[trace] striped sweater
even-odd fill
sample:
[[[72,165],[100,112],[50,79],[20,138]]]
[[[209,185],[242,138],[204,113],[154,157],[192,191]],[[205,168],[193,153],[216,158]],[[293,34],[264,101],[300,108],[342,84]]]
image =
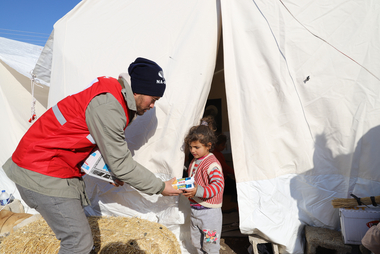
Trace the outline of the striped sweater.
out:
[[[222,206],[224,186],[224,179],[221,166],[219,162],[215,156],[211,153],[205,157],[200,159],[193,159],[189,167],[188,175],[193,177],[198,186],[197,192],[195,197],[189,200],[192,202],[196,201],[195,202],[205,207],[210,208],[218,208]]]

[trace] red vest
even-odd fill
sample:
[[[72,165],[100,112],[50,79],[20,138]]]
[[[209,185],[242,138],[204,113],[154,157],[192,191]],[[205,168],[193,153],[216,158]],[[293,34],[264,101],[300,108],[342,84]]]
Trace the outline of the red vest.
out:
[[[102,93],[111,93],[119,102],[123,107],[127,121],[125,129],[129,122],[129,117],[127,105],[121,92],[122,87],[116,79],[108,77],[99,77],[90,87],[76,94],[66,97],[44,113],[29,129],[23,137],[12,156],[12,160],[20,167],[46,175],[54,177],[64,178],[81,177],[83,174],[80,169],[81,164],[89,155],[96,146],[96,144],[91,135],[86,124],[85,113],[87,106],[94,97]]]

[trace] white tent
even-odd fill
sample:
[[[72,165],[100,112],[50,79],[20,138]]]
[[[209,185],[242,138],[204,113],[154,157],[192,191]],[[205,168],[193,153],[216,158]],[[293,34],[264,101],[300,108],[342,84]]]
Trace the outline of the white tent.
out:
[[[49,107],[61,99],[84,88],[97,76],[116,76],[126,71],[129,64],[138,56],[154,59],[164,70],[167,86],[165,96],[157,102],[155,109],[138,118],[127,130],[127,138],[135,159],[163,178],[181,177],[184,158],[182,148],[184,135],[192,125],[197,124],[203,112],[212,85],[220,38],[223,43],[224,73],[223,87],[225,85],[232,152],[237,183],[240,229],[243,234],[260,234],[282,246],[281,253],[303,253],[302,236],[304,225],[340,229],[338,211],[331,206],[333,197],[349,197],[350,193],[363,197],[380,194],[379,156],[380,140],[379,130],[380,118],[380,104],[378,99],[380,90],[380,2],[373,0],[346,1],[342,0],[318,1],[273,0],[211,1],[152,1],[84,0],[55,24],[51,47],[53,54],[46,54],[43,61],[51,65]],[[109,184],[86,178],[88,191],[92,196],[92,207],[86,211],[96,214],[137,215],[168,225],[182,240],[186,238],[185,220],[187,210],[182,198],[147,197],[129,188],[111,188]]]
[[[5,38],[0,38],[0,117],[1,121],[0,134],[0,139],[1,143],[0,150],[0,166],[3,165],[12,154],[21,138],[30,126],[29,120],[31,116],[33,101],[32,92],[31,73],[42,51],[43,47],[7,39]],[[34,107],[37,117],[46,111],[49,87],[44,82],[40,82],[46,85],[35,85],[33,93],[36,99]],[[9,180],[2,170],[0,172],[0,190],[5,189],[19,198],[19,195],[13,182]],[[34,209],[27,212],[35,213]]]

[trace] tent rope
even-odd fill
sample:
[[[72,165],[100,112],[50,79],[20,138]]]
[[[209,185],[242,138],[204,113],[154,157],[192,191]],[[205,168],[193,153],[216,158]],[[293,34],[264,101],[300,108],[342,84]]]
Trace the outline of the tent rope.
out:
[[[31,91],[32,95],[31,112],[31,118],[29,119],[29,123],[33,123],[34,119],[35,121],[37,117],[36,118],[35,108],[36,100],[34,96],[34,92],[35,82],[36,75],[32,72],[30,73],[32,78],[31,79]]]

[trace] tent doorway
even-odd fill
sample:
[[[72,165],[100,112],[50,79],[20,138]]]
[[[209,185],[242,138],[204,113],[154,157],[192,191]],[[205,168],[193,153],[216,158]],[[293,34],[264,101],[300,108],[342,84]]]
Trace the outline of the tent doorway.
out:
[[[230,134],[226,94],[224,73],[223,42],[222,37],[220,40],[217,56],[215,69],[210,91],[206,104],[203,116],[209,115],[213,115],[215,120],[217,129],[216,131],[217,135],[224,134],[227,139],[226,146],[222,153],[228,166],[233,168],[232,154],[230,142]],[[225,172],[225,188],[223,198],[223,204],[222,208],[223,216],[223,223],[221,239],[221,244],[222,248],[221,253],[245,253],[250,245],[248,236],[240,233],[239,224],[239,219],[237,197],[236,184],[234,176]]]
[[[217,129],[216,131],[217,135],[224,134],[227,139],[225,148],[221,151],[224,157],[226,162],[229,167],[233,168],[232,154],[231,150],[229,130],[229,125],[226,94],[224,74],[223,53],[223,41],[224,40],[220,39],[219,47],[217,56],[215,69],[210,91],[205,108],[203,116],[210,115],[214,117],[216,124]],[[236,188],[234,182],[234,178],[230,173],[228,177],[225,171],[225,182],[226,182],[224,199],[223,204],[223,211],[236,211],[237,207]]]

